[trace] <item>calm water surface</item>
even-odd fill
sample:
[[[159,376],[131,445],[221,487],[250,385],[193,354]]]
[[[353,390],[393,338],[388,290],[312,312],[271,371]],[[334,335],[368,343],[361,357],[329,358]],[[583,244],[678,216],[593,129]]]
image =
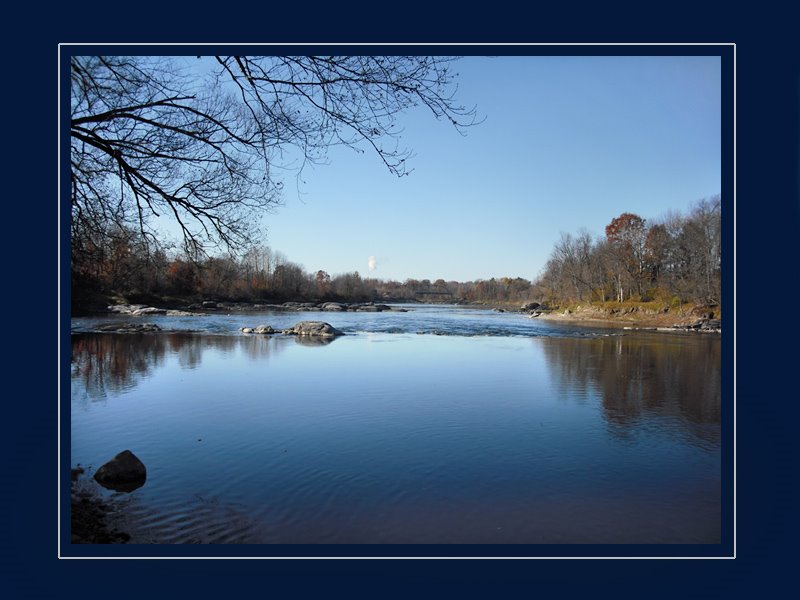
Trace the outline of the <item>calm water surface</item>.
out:
[[[122,449],[130,449],[148,466],[146,485],[129,494],[100,491],[120,507],[116,518],[135,543],[720,543],[720,338],[716,336],[633,332],[540,322],[516,314],[437,306],[419,306],[406,313],[266,313],[141,319],[174,331],[157,334],[96,334],[90,329],[113,318],[72,320],[71,464],[85,466],[88,476]],[[293,337],[244,335],[237,328],[262,324],[283,328],[305,319],[324,319],[349,334],[328,343],[301,343]]]

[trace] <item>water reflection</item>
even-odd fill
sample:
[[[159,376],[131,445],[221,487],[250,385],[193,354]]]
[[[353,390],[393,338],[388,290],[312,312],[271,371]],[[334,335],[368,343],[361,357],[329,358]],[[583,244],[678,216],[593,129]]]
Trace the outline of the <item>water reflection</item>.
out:
[[[689,434],[689,441],[718,447],[720,438],[721,368],[720,340],[716,338],[691,338],[659,336],[631,336],[584,339],[563,338],[547,340],[543,347],[550,366],[563,389],[575,392],[569,397],[588,398],[592,393],[599,394],[604,417],[615,436],[623,437],[657,419],[662,430],[673,431],[681,435]]]
[[[147,466],[148,480],[125,509],[134,543],[718,543],[720,538],[720,339],[652,334],[592,338],[578,333],[564,338],[505,339],[403,334],[348,335],[332,349],[303,347],[313,339],[284,336],[165,333],[153,335],[86,334],[73,336],[73,376],[70,448],[72,465],[98,466],[121,449],[132,448]]]
[[[336,338],[330,337],[304,336],[294,336],[295,341],[296,343],[304,346],[315,347],[326,346],[332,343]]]
[[[104,398],[109,394],[116,394],[132,387],[139,378],[150,373],[153,368],[162,364],[170,348],[167,336],[145,335],[124,336],[95,334],[72,335],[71,375],[73,380],[81,381],[88,395],[93,398]]]
[[[90,399],[102,399],[131,389],[166,363],[168,357],[175,356],[181,369],[195,369],[201,365],[203,352],[208,349],[214,349],[226,356],[238,350],[252,360],[264,360],[283,348],[282,340],[263,336],[206,336],[187,333],[137,334],[118,335],[85,333],[72,335],[71,375],[73,382],[79,382]],[[297,337],[297,343],[305,343]]]

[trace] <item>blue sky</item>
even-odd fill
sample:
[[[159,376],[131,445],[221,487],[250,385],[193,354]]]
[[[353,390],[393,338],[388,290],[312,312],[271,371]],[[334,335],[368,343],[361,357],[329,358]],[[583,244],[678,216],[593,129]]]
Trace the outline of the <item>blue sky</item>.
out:
[[[329,164],[305,169],[299,191],[290,175],[286,181],[284,205],[264,218],[265,244],[312,272],[322,269],[331,274],[356,271],[362,275],[403,281],[407,278],[462,281],[506,276],[537,277],[561,232],[577,232],[581,227],[599,236],[611,219],[626,211],[651,219],[672,210],[686,211],[692,202],[721,192],[720,61],[718,57],[468,57],[457,62],[460,103],[476,107],[485,122],[469,130],[466,137],[421,109],[402,115],[403,144],[414,150],[411,175],[400,179],[390,174],[375,155],[338,147],[330,152]],[[369,257],[375,257],[374,271],[368,269]]]

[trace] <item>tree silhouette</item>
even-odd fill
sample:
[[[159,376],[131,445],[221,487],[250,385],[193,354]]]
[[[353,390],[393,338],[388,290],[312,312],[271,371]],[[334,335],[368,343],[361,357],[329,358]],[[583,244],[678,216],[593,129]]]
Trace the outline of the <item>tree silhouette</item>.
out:
[[[401,147],[397,114],[415,106],[427,107],[435,118],[448,121],[460,131],[475,123],[475,111],[455,104],[455,76],[450,69],[455,57],[405,56],[221,56],[200,58],[113,56],[75,56],[71,58],[71,173],[72,237],[84,246],[105,244],[112,230],[134,227],[146,242],[157,240],[156,219],[167,216],[178,223],[188,255],[195,256],[220,245],[237,250],[254,241],[254,216],[279,204],[283,183],[279,174],[291,157],[300,156],[299,168],[325,160],[330,147],[343,144],[363,153],[366,147],[376,153],[393,175],[407,175],[410,151]]]

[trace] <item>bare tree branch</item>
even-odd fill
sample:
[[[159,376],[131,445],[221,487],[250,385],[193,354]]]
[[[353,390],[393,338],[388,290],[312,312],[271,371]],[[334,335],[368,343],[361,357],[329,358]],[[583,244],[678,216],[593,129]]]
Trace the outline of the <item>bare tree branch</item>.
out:
[[[475,111],[454,103],[456,88],[450,70],[454,57],[352,56],[258,57],[242,56],[214,57],[211,70],[204,71],[208,61],[181,68],[178,60],[165,57],[124,57],[78,56],[71,58],[71,129],[73,238],[87,232],[98,235],[109,225],[135,227],[146,238],[157,234],[156,218],[169,214],[180,228],[187,251],[200,252],[221,245],[235,251],[254,241],[256,217],[280,203],[283,182],[275,176],[276,168],[289,168],[288,162],[300,158],[300,167],[325,161],[329,148],[335,145],[372,149],[395,176],[407,175],[410,151],[399,146],[401,131],[396,125],[397,114],[416,106],[426,106],[437,119],[449,121],[459,132],[476,123]]]

